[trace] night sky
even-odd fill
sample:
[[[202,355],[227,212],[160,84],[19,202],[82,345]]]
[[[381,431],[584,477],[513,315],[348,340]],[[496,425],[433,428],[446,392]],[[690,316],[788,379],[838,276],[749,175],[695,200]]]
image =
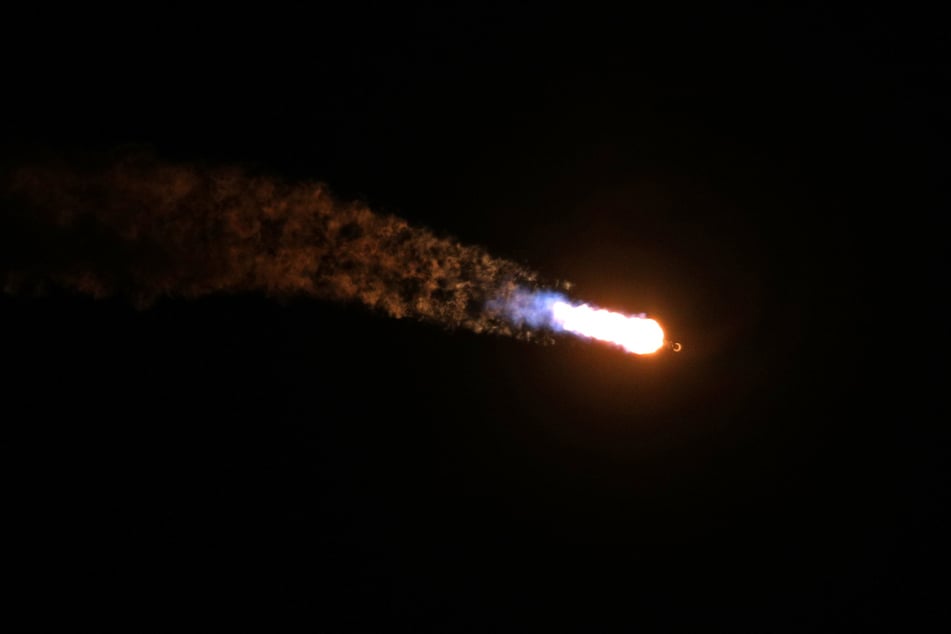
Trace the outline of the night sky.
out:
[[[21,630],[65,625],[130,630],[157,624],[243,625],[328,632],[652,631],[707,627],[763,632],[919,629],[949,615],[946,474],[944,325],[931,308],[944,294],[945,246],[936,221],[946,207],[949,92],[946,30],[936,15],[864,10],[649,7],[582,11],[512,4],[387,9],[345,4],[306,11],[158,9],[10,16],[5,20],[0,169],[53,159],[80,164],[104,153],[146,149],[164,161],[244,166],[290,181],[324,181],[334,193],[521,264],[552,280],[570,280],[574,298],[656,318],[685,350],[637,358],[604,345],[561,336],[550,346],[387,317],[358,305],[248,292],[162,299],[144,309],[122,296],[97,299],[57,286],[0,295],[4,557],[8,591],[1,621]],[[12,254],[12,234],[0,224],[0,247]],[[18,263],[0,252],[3,276]]]

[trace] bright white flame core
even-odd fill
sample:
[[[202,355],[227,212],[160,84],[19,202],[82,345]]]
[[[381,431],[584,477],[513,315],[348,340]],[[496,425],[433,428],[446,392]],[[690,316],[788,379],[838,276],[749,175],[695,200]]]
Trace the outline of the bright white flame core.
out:
[[[664,344],[664,332],[655,320],[644,317],[626,315],[602,309],[597,309],[585,304],[574,306],[564,301],[554,301],[551,306],[553,323],[563,329],[576,334],[619,345],[629,352],[637,354],[648,354],[658,351]]]
[[[665,336],[661,326],[654,320],[642,315],[627,315],[593,307],[586,304],[574,304],[563,294],[551,291],[530,291],[526,289],[520,289],[502,298],[495,299],[488,304],[489,310],[506,318],[517,325],[535,329],[550,329],[557,332],[568,332],[617,345],[632,353],[647,354],[655,352],[664,346]]]

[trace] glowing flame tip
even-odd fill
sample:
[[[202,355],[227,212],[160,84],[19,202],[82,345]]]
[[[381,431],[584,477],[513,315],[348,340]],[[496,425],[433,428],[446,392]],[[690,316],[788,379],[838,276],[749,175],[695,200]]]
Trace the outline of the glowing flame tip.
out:
[[[552,304],[552,320],[554,324],[564,330],[583,336],[617,345],[632,353],[639,354],[649,354],[655,352],[665,345],[665,335],[658,322],[643,315],[627,315],[593,307],[587,304],[573,305],[564,301],[557,301]]]

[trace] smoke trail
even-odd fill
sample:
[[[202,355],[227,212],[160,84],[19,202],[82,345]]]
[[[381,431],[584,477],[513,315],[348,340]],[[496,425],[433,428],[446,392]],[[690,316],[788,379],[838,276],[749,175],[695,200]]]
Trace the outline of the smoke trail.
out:
[[[362,204],[338,202],[321,183],[290,184],[234,168],[201,169],[196,166],[164,164],[148,156],[126,156],[97,169],[45,165],[17,168],[7,180],[4,205],[11,213],[16,230],[8,233],[2,282],[6,292],[40,287],[50,283],[98,296],[127,295],[143,306],[162,296],[197,297],[213,293],[258,291],[277,296],[306,295],[330,300],[358,302],[396,318],[408,317],[471,330],[518,334],[519,327],[497,312],[485,309],[487,301],[535,284],[536,275],[517,264],[413,226],[396,217],[374,213]]]
[[[358,302],[396,318],[410,317],[452,327],[548,340],[546,333],[564,332],[608,342],[634,353],[652,353],[665,343],[660,325],[643,315],[626,315],[571,302],[564,295],[539,288],[536,275],[518,264],[491,256],[479,247],[463,245],[392,216],[374,213],[362,204],[337,202],[320,183],[291,184],[232,168],[200,169],[196,166],[163,164],[144,154],[119,159],[96,169],[46,165],[17,168],[4,183],[2,207],[12,216],[1,252],[3,289],[9,292],[55,284],[100,297],[121,294],[144,306],[161,296],[197,297],[215,293],[257,291],[276,296],[304,295],[331,300]]]

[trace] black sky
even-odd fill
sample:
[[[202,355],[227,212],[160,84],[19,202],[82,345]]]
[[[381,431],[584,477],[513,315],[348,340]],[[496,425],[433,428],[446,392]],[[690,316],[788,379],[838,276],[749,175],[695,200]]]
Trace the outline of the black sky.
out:
[[[159,9],[10,16],[3,30],[2,168],[54,157],[81,163],[93,155],[145,147],[163,160],[245,165],[288,180],[321,180],[336,193],[527,265],[551,279],[571,280],[577,298],[657,317],[685,352],[640,359],[574,339],[547,346],[432,327],[304,298],[279,301],[251,294],[191,300],[169,298],[141,311],[122,298],[95,300],[65,289],[2,297],[4,523],[10,528],[4,574],[16,589],[4,619],[35,628],[65,623],[128,629],[157,623],[260,624],[325,631],[629,631],[704,626],[770,632],[908,628],[947,617],[946,458],[941,350],[946,327],[933,316],[946,254],[936,220],[945,207],[948,93],[947,36],[936,16],[879,10],[647,7],[585,11],[502,3],[459,8],[312,7],[300,14],[261,9]]]

